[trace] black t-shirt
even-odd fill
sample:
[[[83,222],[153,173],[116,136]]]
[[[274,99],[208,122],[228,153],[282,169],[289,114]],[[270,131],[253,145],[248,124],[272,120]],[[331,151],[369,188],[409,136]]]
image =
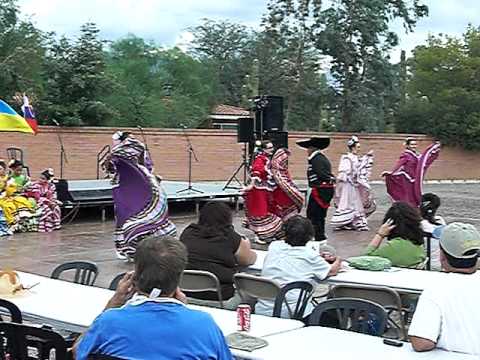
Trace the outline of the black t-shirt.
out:
[[[188,251],[188,262],[187,269],[208,271],[216,275],[221,283],[223,299],[228,299],[232,297],[234,292],[233,283],[233,276],[237,271],[237,262],[235,255],[240,245],[241,237],[234,229],[232,225],[222,228],[209,228],[196,224],[190,224],[183,232],[180,237],[180,241],[184,243]],[[209,292],[202,293],[188,294],[193,297],[202,299],[217,300],[216,294]]]

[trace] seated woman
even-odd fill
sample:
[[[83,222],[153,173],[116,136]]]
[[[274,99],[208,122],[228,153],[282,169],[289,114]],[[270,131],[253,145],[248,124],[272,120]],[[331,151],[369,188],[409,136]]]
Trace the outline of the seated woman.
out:
[[[26,193],[29,197],[34,198],[38,205],[40,211],[39,228],[39,232],[50,232],[61,228],[61,211],[60,206],[61,202],[57,200],[56,187],[52,180],[54,176],[53,169],[49,168],[44,170],[40,175],[39,180],[35,181],[29,186],[26,189]]]
[[[423,219],[421,222],[422,230],[430,236],[430,262],[431,270],[441,271],[439,239],[435,236],[437,233],[436,229],[443,228],[446,224],[445,220],[440,216],[437,215],[437,211],[441,204],[440,198],[436,195],[432,193],[427,193],[422,195],[422,202],[420,208],[421,215]]]
[[[0,161],[0,207],[2,210],[8,227],[11,232],[34,232],[38,230],[38,215],[32,203],[25,197],[17,195],[17,186],[14,180],[8,177],[7,172],[6,162]]]
[[[234,298],[233,275],[237,272],[239,267],[243,267],[251,265],[256,261],[256,253],[251,249],[249,240],[243,237],[234,230],[232,216],[232,212],[229,206],[224,203],[218,202],[209,202],[202,207],[199,216],[198,223],[190,224],[183,232],[180,237],[180,241],[184,243],[188,251],[188,262],[187,269],[208,271],[216,275],[220,282],[222,295],[224,300],[232,299],[230,307],[227,301],[226,307],[234,309],[238,303],[234,304]],[[207,300],[217,300],[217,294],[210,292],[193,294],[195,298]]]
[[[264,263],[261,276],[271,279],[277,282],[282,286],[295,281],[305,281],[317,283],[329,276],[337,274],[341,264],[340,258],[321,254],[306,244],[314,238],[314,229],[312,223],[307,219],[298,215],[289,219],[285,224],[286,240],[276,241],[270,244]],[[268,316],[272,316],[274,304],[273,300],[259,300],[255,307],[255,313]],[[298,298],[293,294],[289,294],[287,298],[288,303],[294,308]],[[313,310],[313,305],[309,303],[306,308],[304,315],[306,318]],[[282,310],[282,317],[288,317],[288,311],[285,306]]]
[[[393,266],[402,267],[415,268],[421,265],[425,261],[426,257],[425,251],[423,245],[424,241],[420,215],[417,209],[404,202],[395,202],[385,215],[383,223],[370,243],[366,250],[365,255],[377,256],[389,259]],[[383,238],[387,238],[387,242],[382,244]]]
[[[30,178],[24,172],[24,167],[22,162],[18,160],[11,160],[9,164],[10,172],[11,170],[10,178],[13,179],[17,187],[17,192],[18,194],[22,194],[25,188],[29,185],[30,181]]]

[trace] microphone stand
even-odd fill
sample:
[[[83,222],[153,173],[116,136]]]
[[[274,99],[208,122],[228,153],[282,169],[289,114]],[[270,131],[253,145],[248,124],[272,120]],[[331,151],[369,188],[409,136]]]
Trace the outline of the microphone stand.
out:
[[[63,179],[63,177],[64,163],[68,165],[68,161],[67,154],[64,147],[63,140],[61,134],[59,130],[61,126],[56,120],[52,120],[57,127],[57,131],[56,131],[58,142],[60,146],[60,179]]]
[[[147,139],[145,135],[142,127],[138,125],[137,126],[137,127],[139,130],[141,134],[145,147],[146,151],[149,152],[148,146]]]
[[[183,192],[191,192],[204,193],[201,190],[193,188],[192,183],[192,155],[196,163],[197,162],[199,161],[194,150],[193,146],[187,133],[186,132],[184,127],[182,127],[182,131],[185,138],[187,142],[188,159],[188,187],[184,189],[177,191],[177,195]]]

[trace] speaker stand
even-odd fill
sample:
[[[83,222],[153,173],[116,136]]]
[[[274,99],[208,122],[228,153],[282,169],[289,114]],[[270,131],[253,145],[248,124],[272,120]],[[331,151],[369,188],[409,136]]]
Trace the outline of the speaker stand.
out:
[[[240,189],[244,186],[246,186],[247,175],[247,171],[249,163],[247,159],[247,143],[244,143],[244,147],[242,157],[242,161],[233,174],[228,180],[222,190],[229,189]],[[243,182],[240,181],[237,176],[243,169]],[[231,184],[235,181],[238,185],[237,186]]]

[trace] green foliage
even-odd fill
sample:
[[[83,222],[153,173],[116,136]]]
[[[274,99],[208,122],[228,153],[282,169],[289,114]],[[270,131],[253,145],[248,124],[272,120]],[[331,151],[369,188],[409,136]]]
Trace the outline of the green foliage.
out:
[[[130,126],[138,125],[156,127],[178,127],[180,123],[193,127],[198,126],[208,115],[212,105],[210,93],[214,92],[213,83],[213,71],[177,48],[166,50],[159,49],[153,44],[146,43],[143,39],[130,35],[125,38],[113,43],[108,54],[108,72],[114,83],[113,87],[105,100],[118,114],[108,123],[113,126]]]
[[[267,20],[272,27],[282,29],[283,33],[301,34],[304,38],[310,36],[316,48],[331,59],[331,73],[336,81],[334,102],[330,106],[340,112],[338,124],[342,131],[380,131],[384,130],[397,102],[393,88],[396,71],[389,64],[388,51],[398,44],[398,36],[389,29],[390,22],[397,18],[403,21],[406,31],[412,31],[417,19],[428,14],[428,8],[420,4],[420,0],[332,0],[326,8],[322,10],[322,2],[318,0],[271,0],[269,7],[270,14]]]
[[[413,132],[420,132],[432,135],[447,144],[463,146],[468,149],[480,149],[480,29],[469,26],[462,39],[445,36],[433,36],[429,38],[427,45],[417,47],[414,52],[414,56],[409,61],[411,75],[407,86],[408,98],[399,115],[397,126],[398,131]]]
[[[20,90],[32,92],[41,92],[41,80],[40,76],[43,57],[45,52],[44,47],[44,35],[38,30],[34,26],[30,21],[21,19],[19,11],[15,0],[0,0],[0,97],[10,102],[15,92]]]
[[[43,76],[46,78],[45,93],[38,105],[39,114],[48,119],[54,119],[65,125],[89,125],[96,126],[104,124],[113,115],[113,111],[104,103],[100,100],[103,94],[110,86],[110,82],[105,73],[105,57],[103,51],[103,43],[98,37],[98,29],[94,23],[87,23],[81,27],[81,33],[78,39],[73,42],[63,37],[58,41],[51,37],[47,55],[45,59]]]

